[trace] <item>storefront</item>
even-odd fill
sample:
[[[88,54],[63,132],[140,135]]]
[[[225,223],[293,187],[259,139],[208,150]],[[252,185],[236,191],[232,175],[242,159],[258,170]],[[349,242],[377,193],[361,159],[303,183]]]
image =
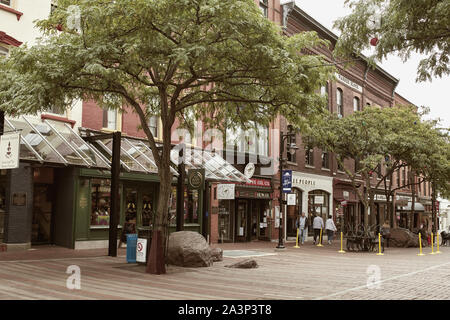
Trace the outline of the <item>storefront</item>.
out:
[[[332,208],[333,182],[333,178],[324,176],[309,174],[293,171],[292,184],[292,188],[301,200],[301,206],[299,200],[297,208],[308,215],[309,221],[308,232],[311,236],[313,234],[313,230],[312,226],[315,215],[321,216],[325,223],[329,215],[334,216]],[[288,219],[285,219],[285,230],[287,230]],[[291,215],[290,223],[292,224],[293,215]],[[297,214],[301,214],[300,210]]]
[[[379,191],[376,191],[374,195],[375,224],[380,226],[384,224],[387,220],[389,222],[387,203],[387,198],[385,194],[383,194]]]
[[[272,199],[272,186],[271,179],[265,178],[252,178],[251,181],[244,184],[221,184],[215,186],[218,201],[217,224],[217,235],[214,235],[218,242],[246,242],[254,240],[270,240],[270,233],[272,221],[271,217]]]
[[[333,188],[334,208],[336,219],[336,224],[337,228],[347,234],[350,230],[355,230],[360,223],[359,205],[359,200],[352,184],[350,180],[348,180],[333,178]]]

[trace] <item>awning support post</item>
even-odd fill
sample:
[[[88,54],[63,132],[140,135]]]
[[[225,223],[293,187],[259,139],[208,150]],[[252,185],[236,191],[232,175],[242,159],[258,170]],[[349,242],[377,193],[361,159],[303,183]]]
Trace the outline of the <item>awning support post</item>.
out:
[[[119,219],[120,211],[120,197],[119,193],[120,173],[120,165],[121,143],[121,132],[119,131],[113,133],[112,159],[111,170],[111,207],[110,214],[109,237],[109,242],[108,255],[113,257],[117,257],[117,235],[118,233],[117,228]]]

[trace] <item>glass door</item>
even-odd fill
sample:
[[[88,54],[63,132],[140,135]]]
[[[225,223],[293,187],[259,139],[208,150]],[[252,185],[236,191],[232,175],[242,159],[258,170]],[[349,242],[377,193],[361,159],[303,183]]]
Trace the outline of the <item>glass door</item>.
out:
[[[258,239],[259,227],[259,218],[260,202],[256,200],[252,200],[254,201],[251,201],[252,206],[251,211],[251,231],[250,229],[251,235],[251,239],[249,240],[256,240]]]
[[[247,235],[247,208],[248,204],[247,201],[243,200],[239,200],[238,203],[236,218],[236,237],[237,241],[246,241]]]
[[[52,211],[53,197],[54,193],[53,186],[48,184],[34,184],[33,201],[33,207],[32,230],[32,235],[31,242],[34,244],[47,244],[51,243],[52,239]]]
[[[222,244],[225,241],[230,241],[232,240],[231,227],[231,220],[232,206],[234,205],[234,201],[228,200],[219,200],[218,224],[219,240]]]

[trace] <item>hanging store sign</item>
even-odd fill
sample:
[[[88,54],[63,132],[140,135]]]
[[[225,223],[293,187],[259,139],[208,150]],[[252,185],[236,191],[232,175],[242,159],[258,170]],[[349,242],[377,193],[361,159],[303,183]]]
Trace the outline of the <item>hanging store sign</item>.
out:
[[[218,200],[231,200],[235,199],[235,184],[218,184],[217,187],[217,196]]]
[[[19,167],[19,158],[20,136],[18,132],[13,134],[5,134],[0,137],[0,169],[14,169]]]
[[[255,164],[253,163],[248,163],[245,168],[244,171],[244,175],[249,179],[254,175],[255,171]]]
[[[205,169],[189,169],[188,172],[188,188],[191,190],[203,190],[204,188],[205,173]]]

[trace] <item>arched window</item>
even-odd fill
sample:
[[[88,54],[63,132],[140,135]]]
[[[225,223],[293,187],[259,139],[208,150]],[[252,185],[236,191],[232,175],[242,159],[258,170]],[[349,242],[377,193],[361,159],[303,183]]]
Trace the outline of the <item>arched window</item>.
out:
[[[354,97],[353,102],[353,104],[354,112],[359,111],[361,111],[360,105],[360,101],[358,97]]]
[[[337,91],[337,113],[340,118],[344,116],[343,111],[343,93],[342,89],[338,88]]]

